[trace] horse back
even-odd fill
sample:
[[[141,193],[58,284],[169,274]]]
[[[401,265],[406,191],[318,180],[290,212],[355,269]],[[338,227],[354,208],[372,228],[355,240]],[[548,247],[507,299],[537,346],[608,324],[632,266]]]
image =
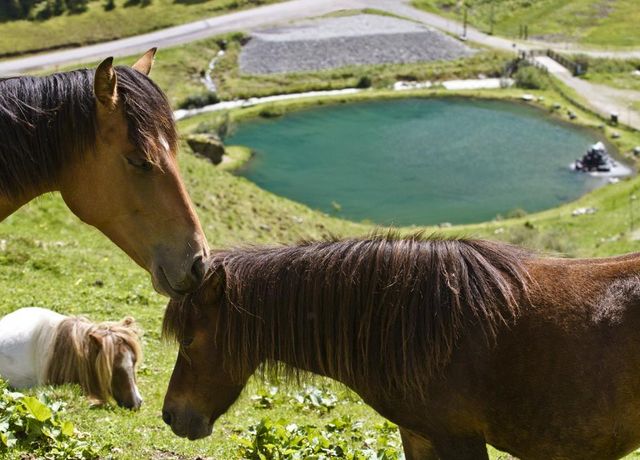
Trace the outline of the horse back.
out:
[[[496,348],[487,350],[485,374],[482,382],[487,440],[497,446],[511,446],[509,452],[524,458],[619,458],[640,445],[640,276],[640,258],[637,254],[618,258],[566,261],[559,259],[539,259],[530,261],[529,272],[532,278],[530,297],[513,327],[505,329],[500,335]]]
[[[619,458],[640,445],[640,276],[640,255],[619,258],[586,260],[532,259],[526,262],[530,279],[528,292],[522,294],[520,311],[514,323],[502,326],[494,343],[488,343],[480,328],[470,324],[440,376],[433,379],[427,391],[427,399],[401,397],[396,401],[382,401],[364,391],[366,401],[394,422],[433,441],[470,437],[482,439],[496,447],[520,458],[534,459],[575,458],[600,460]]]
[[[57,325],[67,317],[49,310],[36,307],[29,307],[17,310],[5,316],[0,319],[0,376],[7,380],[10,385],[17,388],[27,388],[44,383],[46,369],[55,338]]]

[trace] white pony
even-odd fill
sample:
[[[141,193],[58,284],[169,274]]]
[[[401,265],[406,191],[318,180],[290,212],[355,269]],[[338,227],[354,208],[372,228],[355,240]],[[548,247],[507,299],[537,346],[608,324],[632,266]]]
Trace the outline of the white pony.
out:
[[[138,331],[132,318],[128,317],[119,322],[92,323],[85,318],[65,316],[44,308],[30,307],[17,310],[0,319],[0,375],[14,388],[28,388],[39,385],[48,384],[78,383],[86,394],[97,404],[102,404],[112,398],[121,406],[137,410],[143,402],[136,384],[136,364],[142,358]]]

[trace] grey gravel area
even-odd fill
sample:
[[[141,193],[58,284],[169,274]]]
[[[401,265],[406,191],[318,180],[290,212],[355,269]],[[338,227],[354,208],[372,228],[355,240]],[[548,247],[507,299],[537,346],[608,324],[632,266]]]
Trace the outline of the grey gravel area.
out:
[[[463,43],[443,33],[413,22],[390,17],[368,14],[350,16],[310,20],[290,26],[256,32],[241,52],[239,63],[242,72],[252,74],[267,74],[312,71],[356,65],[391,63],[408,63],[441,60],[452,60],[471,55],[474,51]]]

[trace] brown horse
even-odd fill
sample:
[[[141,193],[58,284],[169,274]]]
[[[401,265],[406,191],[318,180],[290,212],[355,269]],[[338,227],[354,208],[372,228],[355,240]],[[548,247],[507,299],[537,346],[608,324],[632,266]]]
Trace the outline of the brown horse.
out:
[[[41,77],[17,77],[0,80],[0,221],[33,198],[47,192],[59,191],[70,209],[83,221],[98,228],[142,267],[150,272],[156,289],[173,297],[192,291],[202,281],[207,244],[198,219],[180,177],[176,160],[178,137],[169,103],[163,93],[147,76],[152,66],[155,49],[151,49],[132,68],[112,65],[112,58],[105,59],[96,70],[80,70]]]
[[[486,443],[524,459],[616,459],[640,446],[640,255],[588,260],[547,259],[508,245],[486,241],[377,237],[366,239],[302,244],[290,247],[239,249],[214,253],[211,269],[202,287],[182,301],[170,302],[164,319],[164,333],[179,339],[180,351],[164,402],[163,419],[177,435],[195,439],[210,435],[214,421],[231,406],[256,368],[299,377],[307,371],[331,377],[350,387],[383,416],[398,424],[407,459],[488,459]]]

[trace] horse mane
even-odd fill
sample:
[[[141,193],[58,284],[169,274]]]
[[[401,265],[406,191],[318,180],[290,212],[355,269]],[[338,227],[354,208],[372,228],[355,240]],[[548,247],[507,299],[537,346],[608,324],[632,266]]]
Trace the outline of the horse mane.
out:
[[[48,364],[46,374],[46,384],[78,383],[86,394],[100,403],[104,403],[113,397],[111,385],[113,366],[115,360],[118,341],[122,340],[133,352],[138,363],[142,358],[142,352],[139,340],[139,332],[131,321],[93,323],[82,317],[69,317],[58,325],[53,349]],[[101,337],[100,342],[92,338],[93,334]]]
[[[298,245],[279,247],[252,247],[218,251],[212,255],[210,272],[200,290],[178,302],[170,301],[163,323],[163,336],[181,339],[190,318],[198,319],[198,310],[214,307],[216,347],[221,347],[228,373],[241,381],[261,363],[263,372],[281,374],[286,378],[300,378],[300,368],[330,376],[349,385],[359,385],[398,396],[398,391],[423,395],[428,383],[449,361],[459,339],[471,330],[478,331],[485,342],[492,343],[501,326],[510,324],[517,318],[520,303],[527,298],[530,279],[524,261],[533,255],[517,247],[490,241],[456,239],[424,238],[419,234],[406,238],[388,234],[361,239],[320,242],[304,242]],[[217,294],[213,292],[220,277],[224,280]]]
[[[93,88],[94,70],[83,69],[40,77],[25,76],[0,79],[0,197],[16,199],[30,192],[55,185],[65,164],[94,151],[97,135],[96,102]],[[177,133],[170,106],[165,96],[152,80],[131,68],[117,65],[117,88],[128,127],[128,136],[133,145],[146,154],[150,161],[157,163],[157,157],[165,149],[159,145],[159,137],[163,137],[174,152],[177,145]]]

